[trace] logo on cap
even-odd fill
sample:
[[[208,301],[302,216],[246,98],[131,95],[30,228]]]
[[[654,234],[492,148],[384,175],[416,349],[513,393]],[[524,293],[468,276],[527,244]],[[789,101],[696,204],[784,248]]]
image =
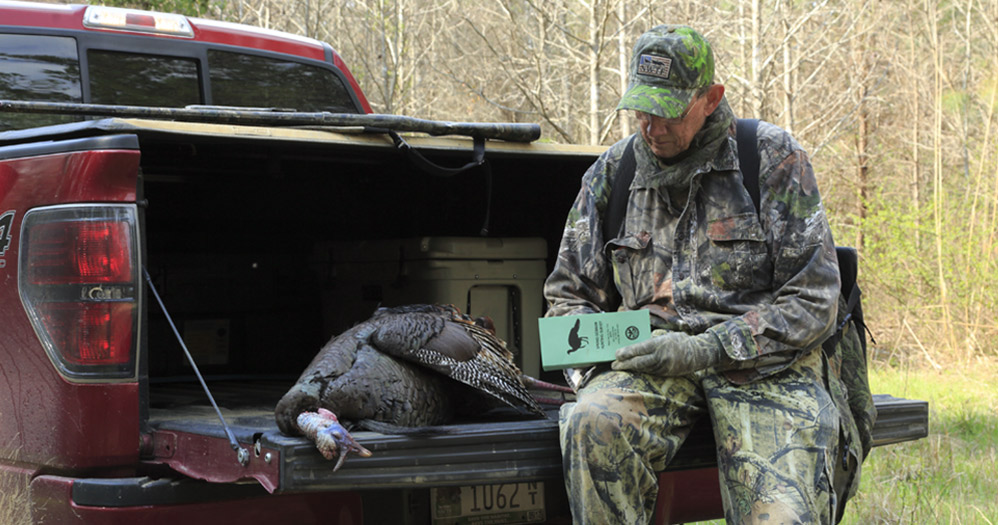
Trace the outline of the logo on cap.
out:
[[[639,62],[637,66],[637,73],[661,78],[668,79],[670,73],[672,58],[643,54],[639,58]]]

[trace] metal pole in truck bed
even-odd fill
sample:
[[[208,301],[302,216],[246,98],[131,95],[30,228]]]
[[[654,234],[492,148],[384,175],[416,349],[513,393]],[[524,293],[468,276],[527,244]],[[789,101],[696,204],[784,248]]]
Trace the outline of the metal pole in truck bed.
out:
[[[34,101],[17,101],[1,100],[0,111],[11,112],[162,119],[243,125],[363,127],[408,132],[420,132],[432,135],[457,135],[517,142],[532,142],[540,137],[540,126],[532,123],[498,123],[437,121],[397,115],[314,112],[304,112],[267,108],[240,108],[217,106],[191,106],[184,108],[150,107]]]

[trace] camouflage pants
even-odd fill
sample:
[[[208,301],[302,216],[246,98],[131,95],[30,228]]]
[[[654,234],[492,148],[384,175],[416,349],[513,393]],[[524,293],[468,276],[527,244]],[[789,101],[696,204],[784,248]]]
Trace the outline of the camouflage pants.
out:
[[[657,492],[657,473],[669,463],[699,417],[710,416],[716,442],[721,489],[727,523],[832,523],[834,499],[830,486],[833,456],[839,437],[838,412],[824,386],[822,353],[819,348],[782,372],[752,384],[736,385],[711,370],[682,377],[670,378],[608,370],[596,376],[581,388],[577,402],[564,405],[559,416],[565,476],[575,524],[649,523],[653,517]]]

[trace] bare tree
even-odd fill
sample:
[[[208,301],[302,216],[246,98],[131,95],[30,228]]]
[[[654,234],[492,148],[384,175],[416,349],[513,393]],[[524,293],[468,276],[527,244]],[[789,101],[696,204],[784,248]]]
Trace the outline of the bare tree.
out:
[[[740,0],[714,5],[691,1],[617,0],[236,0],[211,4],[211,16],[304,34],[329,42],[346,60],[376,110],[446,120],[525,121],[541,123],[544,140],[573,143],[612,143],[632,133],[631,115],[614,110],[625,88],[632,43],[641,32],[658,23],[687,24],[699,29],[714,44],[718,79],[727,86],[726,95],[739,116],[759,117],[784,126],[810,152],[836,238],[862,248],[864,287],[872,320],[898,336],[892,347],[967,349],[995,354],[998,347],[998,287],[983,284],[998,280],[998,0],[911,0],[891,3],[872,0]]]

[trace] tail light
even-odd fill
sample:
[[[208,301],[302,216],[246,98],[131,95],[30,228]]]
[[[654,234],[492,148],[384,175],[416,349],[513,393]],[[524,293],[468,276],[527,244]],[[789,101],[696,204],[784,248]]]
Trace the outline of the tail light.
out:
[[[159,13],[122,8],[99,6],[88,6],[85,12],[83,22],[86,27],[91,28],[123,30],[176,36],[190,38],[194,37],[193,28],[184,15]]]
[[[21,299],[37,335],[54,365],[67,379],[79,381],[133,380],[136,376],[138,317],[140,311],[139,258],[137,231],[137,213],[135,205],[62,205],[31,210],[25,214],[22,224],[18,280]]]

